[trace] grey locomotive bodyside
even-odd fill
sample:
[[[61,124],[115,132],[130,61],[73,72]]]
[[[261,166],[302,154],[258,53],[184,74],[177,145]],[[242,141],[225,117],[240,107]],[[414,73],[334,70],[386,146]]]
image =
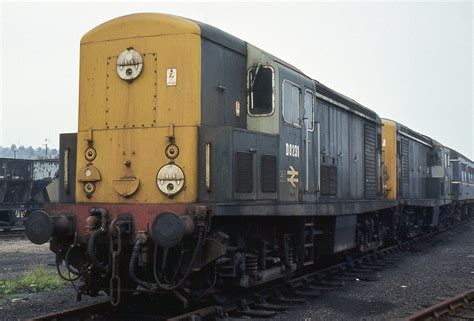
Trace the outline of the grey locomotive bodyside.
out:
[[[199,132],[199,203],[216,203],[216,215],[270,215],[349,215],[393,206],[394,202],[383,200],[380,163],[381,147],[381,122],[376,113],[310,78],[297,69],[273,56],[220,31],[201,26],[203,31],[202,48],[202,125]],[[266,114],[252,115],[248,92],[250,83],[251,73],[255,68],[271,70],[273,79],[272,109]],[[300,94],[297,121],[285,119],[285,91],[288,84]],[[211,186],[206,185],[206,143],[212,146],[212,159],[207,161],[212,163]]]
[[[451,188],[453,200],[462,201],[472,200],[474,193],[474,162],[465,156],[456,151],[451,149],[450,152],[450,162],[452,170],[452,175]]]

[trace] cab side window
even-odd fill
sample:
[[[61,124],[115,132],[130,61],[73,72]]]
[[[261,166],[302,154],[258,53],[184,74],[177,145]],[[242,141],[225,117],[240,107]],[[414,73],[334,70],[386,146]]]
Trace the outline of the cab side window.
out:
[[[263,66],[259,65],[249,70],[248,76],[249,98],[249,107],[248,111],[250,115],[259,116],[272,115],[274,108],[274,70],[269,66]]]
[[[286,80],[283,83],[283,118],[286,123],[293,125],[298,127],[301,126],[300,112],[301,108],[301,90],[298,86]]]
[[[304,107],[304,116],[305,126],[308,131],[313,131],[314,129],[314,97],[312,93],[313,92],[307,91],[305,92]]]

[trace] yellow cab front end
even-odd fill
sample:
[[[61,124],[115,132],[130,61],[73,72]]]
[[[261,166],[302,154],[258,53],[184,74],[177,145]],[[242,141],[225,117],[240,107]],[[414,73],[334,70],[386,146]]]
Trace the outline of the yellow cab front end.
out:
[[[69,212],[74,214],[76,230],[82,239],[86,239],[89,231],[100,223],[100,215],[94,212],[97,208],[106,209],[109,221],[126,212],[133,217],[133,229],[135,233],[148,230],[157,215],[164,212],[170,212],[179,216],[188,212],[197,199],[198,135],[201,113],[201,39],[199,26],[191,21],[177,17],[159,14],[134,14],[109,21],[88,32],[81,40],[80,69],[79,117],[77,139],[74,204],[65,204],[52,207],[52,212]]]
[[[190,260],[193,265],[205,234],[202,221],[207,221],[206,207],[197,205],[198,129],[201,119],[201,42],[200,27],[194,22],[177,17],[159,14],[135,14],[109,21],[90,31],[81,40],[80,65],[79,121],[77,134],[61,134],[60,201],[30,215],[26,230],[27,236],[33,243],[42,244],[50,241],[50,249],[57,254],[57,262],[64,262],[69,271],[85,282],[79,293],[95,295],[102,289],[110,295],[113,304],[119,304],[122,290],[133,292],[137,284],[148,289],[149,283],[140,281],[141,273],[150,274],[150,268],[159,262],[161,253],[170,249],[178,249],[167,260],[172,262],[176,253],[186,256],[194,253],[192,258],[185,257],[182,261]],[[154,255],[142,249],[154,247]],[[153,259],[154,264],[144,264]]]
[[[79,115],[77,146],[76,203],[190,203],[196,201],[197,189],[197,129],[200,122],[200,69],[201,55],[199,26],[187,20],[165,15],[137,14],[116,19],[106,23],[87,33],[81,40]],[[177,175],[175,182],[169,177],[158,178],[159,169],[170,163],[179,167],[184,174],[170,172],[170,176]],[[168,184],[163,192],[160,184]]]
[[[398,158],[397,149],[397,127],[396,123],[390,120],[386,119],[382,119],[383,126],[382,129],[382,151],[384,190],[384,195],[386,199],[395,200],[398,196],[398,174],[397,170],[398,166],[397,162]]]

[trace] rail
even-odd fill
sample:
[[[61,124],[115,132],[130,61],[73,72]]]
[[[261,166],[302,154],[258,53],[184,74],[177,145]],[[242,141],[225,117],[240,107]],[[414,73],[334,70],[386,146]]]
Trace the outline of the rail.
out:
[[[406,319],[406,321],[421,321],[444,320],[474,320],[474,289],[471,290],[444,301],[426,309],[418,312]]]
[[[0,240],[7,240],[11,239],[24,238],[26,237],[25,233],[25,229],[24,227],[14,226],[0,226]]]

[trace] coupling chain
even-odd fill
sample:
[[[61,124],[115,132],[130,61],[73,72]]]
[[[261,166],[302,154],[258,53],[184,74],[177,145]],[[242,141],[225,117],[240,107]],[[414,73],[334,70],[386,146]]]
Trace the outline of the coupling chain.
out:
[[[113,232],[109,233],[110,245],[110,250],[112,257],[112,273],[110,281],[110,300],[112,305],[116,306],[120,303],[121,295],[121,280],[119,274],[119,256],[121,252],[121,228],[117,225],[112,226],[116,231],[116,246],[114,241]]]

